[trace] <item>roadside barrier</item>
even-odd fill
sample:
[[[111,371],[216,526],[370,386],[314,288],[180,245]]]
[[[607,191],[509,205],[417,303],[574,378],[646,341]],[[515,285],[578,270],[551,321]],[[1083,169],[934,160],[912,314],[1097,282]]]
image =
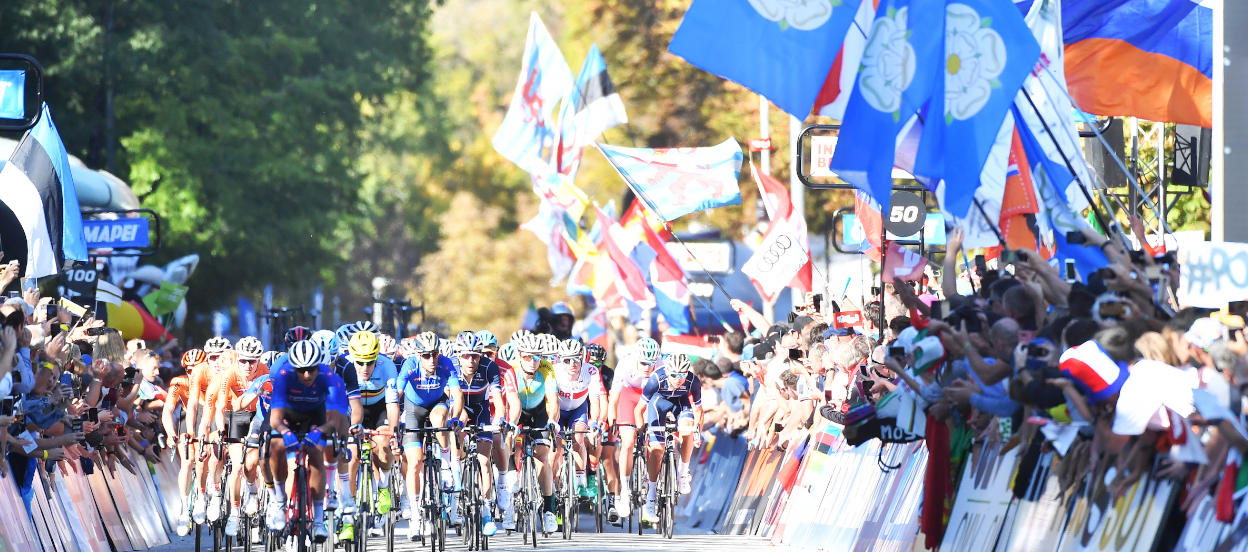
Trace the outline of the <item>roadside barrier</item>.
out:
[[[950,473],[930,473],[926,442],[886,443],[874,439],[857,447],[848,446],[838,425],[826,421],[805,443],[790,450],[750,450],[741,439],[717,433],[694,458],[695,484],[692,495],[681,498],[680,521],[693,527],[713,527],[717,533],[767,536],[776,544],[800,550],[923,550],[928,539],[920,531],[926,481],[931,477],[949,477]],[[1018,551],[1037,552],[1158,550],[1248,552],[1248,487],[1234,494],[1234,517],[1229,523],[1217,520],[1214,497],[1203,496],[1183,512],[1182,489],[1176,481],[1143,477],[1114,497],[1106,484],[1089,474],[1063,490],[1057,474],[1063,459],[1051,451],[1018,447],[1002,454],[1000,445],[978,442],[958,462],[941,464],[955,470],[938,546],[941,551]]]
[[[170,519],[175,508],[166,507],[161,493],[162,483],[175,493],[176,471],[171,471],[172,462],[164,461],[152,466],[136,453],[129,458],[137,468],[134,474],[117,462],[100,462],[94,457],[92,473],[85,473],[79,462],[61,461],[50,475],[40,464],[31,481],[28,508],[11,468],[6,467],[0,482],[0,552],[105,552],[116,550],[121,552],[142,551],[170,543]]]

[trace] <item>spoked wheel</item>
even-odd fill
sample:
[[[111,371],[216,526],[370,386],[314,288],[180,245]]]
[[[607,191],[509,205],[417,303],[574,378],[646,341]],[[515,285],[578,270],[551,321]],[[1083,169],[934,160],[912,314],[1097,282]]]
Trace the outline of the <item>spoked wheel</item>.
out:
[[[539,526],[539,513],[537,507],[530,507],[528,514],[528,529],[531,534],[532,547],[537,549]]]
[[[595,521],[595,528],[596,532],[600,533],[604,532],[605,519],[608,508],[608,501],[606,485],[603,470],[600,465],[596,471],[595,482],[595,494],[592,505]]]
[[[393,509],[385,515],[384,530],[386,541],[386,552],[394,552],[396,516]]]

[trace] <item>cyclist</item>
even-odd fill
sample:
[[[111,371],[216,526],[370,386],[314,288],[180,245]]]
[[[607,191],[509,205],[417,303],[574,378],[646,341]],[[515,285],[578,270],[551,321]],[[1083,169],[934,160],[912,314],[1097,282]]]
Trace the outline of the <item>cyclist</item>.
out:
[[[601,442],[591,442],[590,459],[590,468],[601,463],[604,475],[603,489],[613,495],[617,490],[617,480],[618,468],[615,457],[616,447],[616,432],[606,422],[609,403],[609,396],[615,371],[606,365],[606,350],[600,345],[592,343],[585,346],[587,363],[599,372],[603,390],[599,403],[599,415],[597,419],[600,423]],[[590,471],[588,485],[591,494],[597,491],[597,484],[595,473]],[[614,512],[613,505],[607,512]]]
[[[218,371],[210,386],[207,401],[207,408],[215,413],[213,425],[219,429],[219,440],[229,439],[238,441],[228,443],[225,448],[233,468],[227,476],[226,492],[230,501],[230,508],[224,533],[232,537],[237,535],[239,525],[241,497],[239,475],[243,471],[243,442],[247,437],[255,411],[254,401],[249,405],[243,405],[241,398],[251,383],[262,373],[258,362],[262,347],[258,339],[253,337],[240,340],[233,351],[226,351],[218,358]],[[220,479],[220,471],[224,466],[219,462],[216,472],[211,475],[214,489]],[[250,494],[254,495],[254,481],[248,481]]]
[[[632,456],[638,429],[638,424],[634,414],[638,400],[658,358],[659,346],[656,341],[648,337],[641,337],[630,349],[626,350],[617,364],[612,388],[610,392],[607,413],[607,424],[615,427],[619,435],[618,462],[622,472],[619,478],[619,489],[615,502],[617,512],[620,517],[629,517],[633,506],[630,501],[629,479],[632,473]]]
[[[681,455],[677,472],[680,493],[687,494],[692,491],[689,464],[696,441],[700,438],[696,429],[701,426],[701,383],[696,375],[690,373],[692,363],[685,354],[672,354],[648,379],[634,412],[635,420],[644,419],[648,425],[650,445],[647,458],[648,480],[647,498],[643,513],[647,521],[657,522],[656,505],[657,486],[656,481],[661,466],[663,447],[663,432],[668,414],[674,416],[678,422]]]
[[[566,339],[560,343],[557,355],[558,361],[555,372],[560,412],[559,423],[562,430],[581,432],[597,428],[600,415],[599,409],[603,392],[602,381],[597,369],[585,362],[585,348],[578,339]],[[583,497],[588,496],[585,469],[587,458],[586,440],[584,433],[574,433],[572,437],[574,442],[576,482],[578,488],[575,492]],[[568,461],[559,448],[556,454],[556,464]]]
[[[326,364],[322,351],[308,339],[293,343],[287,357],[287,367],[282,368],[272,379],[273,385],[270,422],[272,428],[281,437],[272,440],[270,464],[279,488],[285,489],[286,477],[293,469],[298,449],[307,447],[308,484],[313,505],[313,536],[320,542],[329,536],[324,519],[324,502],[325,478],[323,449],[326,445],[324,434],[334,430],[329,418],[333,411],[344,416],[347,408],[344,390],[336,387],[333,375]],[[270,528],[281,531],[285,524],[285,498],[289,492],[280,492],[277,500],[269,503]]]
[[[187,404],[186,428],[201,437],[206,435],[204,420],[209,418],[205,403],[208,388],[216,371],[216,362],[221,353],[231,348],[230,340],[217,336],[207,340],[204,347],[205,361],[191,376]],[[211,510],[211,522],[217,519],[220,509],[219,492],[216,496],[217,502],[209,509],[206,487],[210,471],[215,471],[216,461],[214,456],[206,455],[202,446],[195,457],[197,482],[199,492],[193,506],[192,517],[195,523],[202,524],[207,520],[207,512]]]
[[[350,406],[351,416],[350,433],[358,439],[366,429],[376,432],[384,426],[387,418],[386,389],[398,374],[396,367],[389,357],[380,354],[380,342],[375,333],[362,331],[354,334],[349,343],[346,357],[351,364],[342,374]],[[379,473],[376,507],[378,513],[384,514],[390,511],[392,504],[389,487],[389,472],[393,459],[393,452],[390,446],[390,439],[382,433],[374,433],[371,438],[372,444],[372,465],[363,469],[377,469]],[[349,514],[354,511],[354,500],[351,494],[358,480],[360,467],[358,445],[353,442],[349,445],[351,452],[350,468],[339,475],[339,486],[342,491],[344,513]],[[354,523],[344,523],[338,539],[348,541],[354,539]]]
[[[456,355],[454,361],[464,394],[461,410],[454,415],[465,423],[481,427],[490,425],[493,411],[503,412],[502,401],[503,393],[498,365],[482,356],[483,343],[475,332],[464,331],[457,336],[454,346]],[[482,469],[478,471],[481,496],[489,495],[492,480],[489,470],[493,441],[493,433],[478,433],[477,460]],[[482,530],[486,536],[491,536],[498,530],[487,507],[483,513]],[[458,518],[458,512],[451,517]]]
[[[253,380],[241,399],[241,403],[246,406],[254,405],[256,414],[252,419],[245,443],[244,469],[250,481],[255,482],[257,472],[263,478],[266,490],[271,500],[277,500],[273,475],[266,458],[261,458],[261,445],[271,432],[269,421],[271,412],[272,375],[269,368],[275,364],[278,351],[265,351],[258,362],[262,367],[260,376]],[[248,496],[243,509],[249,515],[254,515],[258,512],[260,503],[259,498],[254,492]]]
[[[438,353],[439,340],[435,333],[426,331],[415,337],[413,345],[416,356],[406,359],[395,382],[387,388],[389,408],[388,416],[391,430],[395,431],[400,419],[398,411],[402,406],[402,419],[406,427],[410,429],[432,426],[441,427],[446,423],[450,412],[460,404],[462,395],[452,361]],[[420,505],[420,497],[423,451],[418,434],[406,433],[403,439],[404,454],[407,460],[407,495],[410,499],[403,512],[403,517],[409,520],[408,536],[411,541],[417,541],[423,532],[412,511],[412,505]],[[449,462],[445,434],[438,434],[443,462]]]
[[[520,337],[516,344],[519,351],[520,369],[516,372],[517,388],[521,409],[516,418],[511,419],[512,425],[533,428],[548,428],[553,430],[559,413],[558,392],[551,364],[543,357],[549,349],[549,342],[542,335],[528,334]],[[555,514],[554,482],[553,467],[551,461],[551,441],[541,438],[534,441],[533,452],[540,465],[539,485],[543,498],[543,532],[551,533],[557,530],[558,526]],[[515,527],[514,507],[505,511],[504,528],[509,530]],[[516,466],[522,465],[521,451],[517,451]]]
[[[495,425],[503,426],[505,422],[518,420],[521,406],[516,381],[515,368],[519,363],[519,354],[514,342],[509,342],[500,348],[495,357],[495,363],[498,367],[502,392],[498,404],[492,403],[495,408],[493,415]],[[510,463],[514,439],[506,438],[505,434],[494,441],[493,452],[494,462],[499,474],[499,483],[496,487],[497,504],[500,511],[505,512],[511,508],[512,490],[517,480],[516,467]]]
[[[168,397],[162,412],[162,421],[166,434],[172,437],[177,446],[177,453],[181,460],[178,477],[178,488],[185,492],[190,490],[192,471],[197,456],[193,441],[193,434],[187,430],[186,422],[189,418],[189,411],[183,410],[181,417],[178,412],[179,407],[187,407],[190,396],[191,378],[197,368],[206,362],[206,355],[201,349],[193,348],[184,352],[180,361],[187,374],[172,378],[169,386]],[[180,510],[175,532],[182,536],[189,534],[191,522],[189,510],[184,502]],[[187,492],[184,497],[190,497]]]

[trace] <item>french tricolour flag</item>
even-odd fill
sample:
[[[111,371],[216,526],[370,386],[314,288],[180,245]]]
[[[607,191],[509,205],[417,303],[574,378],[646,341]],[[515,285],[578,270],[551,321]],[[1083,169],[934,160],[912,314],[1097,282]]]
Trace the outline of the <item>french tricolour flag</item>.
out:
[[[1067,350],[1060,357],[1060,371],[1071,378],[1086,390],[1094,403],[1110,398],[1118,392],[1129,375],[1126,366],[1113,360],[1097,342],[1089,340],[1085,343]]]

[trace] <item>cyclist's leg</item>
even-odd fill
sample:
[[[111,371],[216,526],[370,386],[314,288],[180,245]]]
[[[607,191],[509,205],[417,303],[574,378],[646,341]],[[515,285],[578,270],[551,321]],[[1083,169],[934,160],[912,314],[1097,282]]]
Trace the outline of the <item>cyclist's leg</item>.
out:
[[[419,516],[412,510],[419,507],[422,471],[422,463],[425,452],[422,447],[419,434],[413,433],[405,433],[402,438],[404,454],[406,461],[406,475],[405,479],[408,510],[403,515],[411,520],[411,536],[415,537]],[[409,430],[426,426],[429,409],[423,406],[413,404],[409,402],[405,405],[403,413],[404,423]]]

